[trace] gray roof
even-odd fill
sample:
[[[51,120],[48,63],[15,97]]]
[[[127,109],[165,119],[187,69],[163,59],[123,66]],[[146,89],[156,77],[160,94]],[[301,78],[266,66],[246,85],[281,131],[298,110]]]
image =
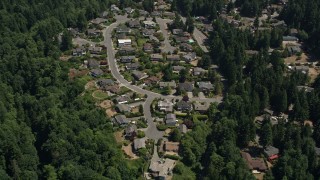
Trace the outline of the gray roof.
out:
[[[103,74],[103,71],[100,69],[94,69],[89,72],[94,76],[99,76]]]
[[[275,147],[271,146],[268,146],[264,149],[264,153],[268,155],[269,156],[275,155],[279,153],[279,149]]]
[[[142,138],[140,139],[135,139],[134,142],[134,149],[137,150],[141,148],[145,148],[146,146],[146,142],[145,144],[146,138]]]
[[[134,124],[130,124],[130,126],[129,124],[125,130],[126,135],[127,135],[133,132],[137,131],[137,126]]]
[[[172,66],[174,72],[175,71],[181,71],[183,69],[187,69],[183,66]]]
[[[116,107],[120,112],[130,112],[131,109],[129,105],[125,104],[117,104]]]
[[[88,62],[88,67],[91,68],[95,68],[99,67],[99,62],[93,59],[89,59]]]
[[[176,82],[174,81],[170,81],[172,82],[159,82],[159,86],[161,87],[165,87],[169,86],[173,88],[176,88]]]
[[[180,60],[180,56],[178,55],[167,55],[167,60],[170,61],[175,61],[175,60],[179,61]]]
[[[133,69],[132,74],[134,77],[135,78],[138,80],[140,80],[144,78],[148,77],[145,73],[140,71],[134,70]]]
[[[184,124],[180,124],[179,127],[180,132],[185,133],[187,133],[187,126]]]
[[[168,113],[170,114],[167,114],[165,119],[168,120],[176,120],[176,115],[172,113]]]
[[[315,152],[317,156],[320,156],[320,148],[316,147],[315,148]]]
[[[130,63],[126,65],[126,69],[131,70],[135,70],[139,68],[140,67],[140,63],[136,62],[134,63]]]
[[[198,82],[198,85],[200,89],[205,89],[209,90],[213,89],[213,84],[212,86],[211,82]]]
[[[191,110],[192,108],[192,104],[189,102],[183,101],[179,101],[177,104],[177,108],[183,110]]]
[[[126,117],[125,115],[117,115],[114,117],[116,121],[119,125],[128,124],[130,122]]]
[[[293,36],[283,36],[283,41],[298,41],[299,39],[297,37]]]
[[[181,91],[192,92],[193,88],[193,82],[184,82],[186,83],[181,83],[179,84],[179,88]]]
[[[114,83],[115,82],[111,79],[101,79],[97,81],[97,84],[101,87],[108,86],[109,85],[113,85]]]

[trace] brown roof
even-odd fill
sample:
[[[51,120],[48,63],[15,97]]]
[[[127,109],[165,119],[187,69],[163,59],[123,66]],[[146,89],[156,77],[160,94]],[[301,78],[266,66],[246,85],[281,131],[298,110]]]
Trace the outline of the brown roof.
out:
[[[164,149],[165,151],[178,152],[179,150],[179,142],[170,142],[166,141],[164,145]]]
[[[245,160],[247,164],[249,169],[252,170],[266,171],[267,169],[267,168],[263,159],[262,158],[258,158],[252,159],[251,155],[250,154],[245,152],[241,152],[241,155]]]

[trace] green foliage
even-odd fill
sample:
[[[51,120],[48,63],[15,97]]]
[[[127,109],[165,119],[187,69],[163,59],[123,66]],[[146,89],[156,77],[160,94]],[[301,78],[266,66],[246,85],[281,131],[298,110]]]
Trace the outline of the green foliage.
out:
[[[137,135],[138,138],[142,138],[145,137],[145,132],[138,130]]]

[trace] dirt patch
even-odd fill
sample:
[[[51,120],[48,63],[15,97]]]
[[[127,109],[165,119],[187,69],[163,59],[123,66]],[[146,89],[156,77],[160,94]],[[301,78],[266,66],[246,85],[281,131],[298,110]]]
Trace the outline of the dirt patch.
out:
[[[67,61],[72,57],[70,56],[64,55],[59,58],[61,61]]]
[[[311,83],[315,82],[314,81],[320,73],[320,68],[318,67],[314,67],[316,68],[309,68],[309,75],[311,79]]]
[[[107,116],[110,118],[117,114],[117,112],[115,110],[111,109],[107,109],[106,112]]]
[[[263,177],[265,173],[261,173],[259,174],[254,174],[255,178],[258,180],[263,180]]]
[[[114,133],[115,138],[117,143],[122,143],[124,139],[123,134],[123,129],[122,131],[118,131]]]
[[[85,86],[86,91],[88,89],[92,89],[96,88],[96,86],[95,81],[89,81]]]
[[[297,63],[305,63],[309,61],[309,57],[304,53],[302,53],[301,56],[297,56],[295,55],[285,58],[285,62],[286,64]]]
[[[80,71],[76,69],[71,69],[70,68],[69,73],[68,75],[70,79],[73,79],[77,77],[81,77],[85,75],[90,71],[86,70],[80,70]]]
[[[135,106],[137,107],[133,107],[131,110],[131,113],[138,113],[139,111],[139,106]]]
[[[114,104],[111,100],[105,100],[103,101],[98,105],[102,108],[107,109],[111,108]]]
[[[134,154],[132,150],[132,143],[131,143],[127,146],[122,146],[122,149],[125,153],[127,155],[131,158],[129,159],[138,159],[139,157]]]
[[[195,61],[191,61],[190,64],[196,67],[197,67],[198,63],[199,60],[193,60]]]

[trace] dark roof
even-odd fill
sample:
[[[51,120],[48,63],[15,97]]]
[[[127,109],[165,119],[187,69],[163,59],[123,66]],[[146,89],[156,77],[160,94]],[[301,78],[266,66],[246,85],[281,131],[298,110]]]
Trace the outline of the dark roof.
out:
[[[181,83],[179,84],[179,88],[181,91],[192,92],[193,88],[193,83],[191,82],[184,82],[186,83]]]
[[[267,146],[264,150],[264,153],[269,157],[273,155],[275,155],[279,153],[279,149],[275,147],[271,146]]]
[[[95,68],[99,67],[99,62],[93,59],[89,59],[88,62],[88,67],[91,68]]]
[[[183,110],[191,110],[192,108],[192,104],[189,102],[183,101],[179,101],[177,104],[177,108]]]
[[[258,158],[252,159],[251,155],[250,154],[245,152],[241,152],[242,159],[243,158],[244,158],[247,164],[249,169],[251,170],[255,170],[266,171],[267,169],[266,165],[265,164],[263,159],[262,158]]]
[[[113,85],[114,83],[115,82],[111,79],[100,79],[102,80],[98,80],[97,83],[100,87],[108,86],[109,85]]]
[[[206,89],[210,90],[213,89],[213,84],[212,86],[211,82],[198,82],[198,85],[200,89]]]
[[[117,115],[114,117],[117,123],[121,125],[124,124],[128,124],[129,122],[129,121],[126,117],[125,115]]]

